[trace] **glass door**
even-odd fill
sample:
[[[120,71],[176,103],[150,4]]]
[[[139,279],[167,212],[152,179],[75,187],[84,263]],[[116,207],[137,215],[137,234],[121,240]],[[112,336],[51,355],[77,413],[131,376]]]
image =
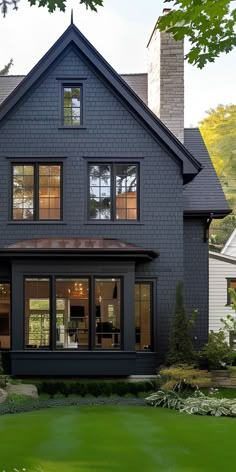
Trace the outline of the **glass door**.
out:
[[[88,349],[89,345],[89,280],[85,278],[65,278],[61,279],[57,278],[56,281],[56,349]]]

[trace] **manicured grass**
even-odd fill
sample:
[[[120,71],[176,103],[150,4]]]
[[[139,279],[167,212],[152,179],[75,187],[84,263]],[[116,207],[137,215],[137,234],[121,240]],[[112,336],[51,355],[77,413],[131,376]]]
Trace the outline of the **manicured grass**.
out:
[[[194,472],[231,470],[236,461],[236,419],[192,416],[184,415],[177,412],[159,408],[127,406],[91,406],[87,407],[70,407],[46,410],[16,415],[8,415],[0,417],[0,472],[26,469],[27,471],[54,472],[159,472]]]

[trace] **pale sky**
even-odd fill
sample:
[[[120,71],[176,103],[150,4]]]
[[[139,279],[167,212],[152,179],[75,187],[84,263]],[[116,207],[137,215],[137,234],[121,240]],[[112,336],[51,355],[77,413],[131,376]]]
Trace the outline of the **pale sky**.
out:
[[[161,14],[164,4],[163,0],[104,0],[104,8],[99,8],[98,13],[92,13],[83,6],[79,5],[77,0],[67,0],[68,7],[66,13],[58,12],[49,14],[46,8],[30,7],[27,0],[20,0],[18,12],[10,9],[5,19],[0,14],[0,69],[13,57],[14,65],[11,70],[10,74],[26,74],[52,45],[69,25],[71,7],[74,11],[74,23],[105,58],[119,73],[146,72],[146,46],[158,16]],[[201,71],[185,62],[185,126],[195,125],[205,116],[205,111],[220,104],[236,103],[236,50],[227,55],[223,55],[214,63],[208,65]]]

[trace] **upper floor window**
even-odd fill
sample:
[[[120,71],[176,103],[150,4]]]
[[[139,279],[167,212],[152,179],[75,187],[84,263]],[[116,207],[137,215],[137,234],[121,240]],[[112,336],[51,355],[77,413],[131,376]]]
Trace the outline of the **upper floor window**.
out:
[[[12,220],[60,220],[62,216],[61,207],[62,182],[61,175],[61,164],[40,164],[37,163],[28,165],[20,164],[14,164],[12,167]]]
[[[137,164],[120,164],[112,163],[107,164],[89,164],[89,184],[90,188],[89,195],[89,218],[95,220],[138,220],[138,188],[139,170]]]
[[[82,99],[82,90],[81,86],[75,85],[67,85],[63,87],[63,124],[66,126],[81,126],[82,122],[82,105],[81,107]]]

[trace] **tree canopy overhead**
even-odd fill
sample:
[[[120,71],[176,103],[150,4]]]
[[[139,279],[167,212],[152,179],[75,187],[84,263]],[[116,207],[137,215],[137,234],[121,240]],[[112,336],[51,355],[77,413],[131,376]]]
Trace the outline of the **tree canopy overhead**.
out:
[[[160,18],[157,27],[162,31],[171,31],[177,41],[186,37],[190,43],[190,51],[185,55],[188,62],[202,68],[209,62],[214,62],[217,57],[222,53],[229,53],[236,45],[236,34],[235,30],[236,18],[236,7],[232,8],[236,0],[164,0],[165,3],[171,4],[172,10],[167,14]],[[49,12],[53,12],[57,9],[65,12],[67,0],[28,0],[30,4],[48,8]],[[103,0],[78,0],[79,4],[83,4],[89,9],[93,11],[97,11],[97,7],[103,7]],[[3,14],[5,17],[10,5],[16,10],[20,0],[0,0],[0,6]]]
[[[65,11],[66,9],[66,1],[68,0],[28,0],[31,6],[34,5],[41,7],[47,7],[49,12],[51,13],[58,9],[61,11]],[[0,5],[3,16],[5,17],[8,11],[8,8],[10,4],[14,10],[18,10],[18,4],[21,0],[0,0]],[[103,0],[79,0],[79,3],[85,5],[88,10],[88,8],[91,10],[97,12],[97,7],[102,6],[103,6]]]
[[[164,1],[173,4],[173,10],[161,17],[158,24],[158,28],[162,31],[167,31],[171,32],[176,40],[180,40],[186,37],[189,41],[191,46],[190,51],[186,54],[186,58],[190,64],[194,64],[201,69],[209,62],[213,62],[222,52],[229,53],[236,45],[236,34],[235,30],[236,18],[236,8],[231,8],[235,0],[166,0]]]
[[[208,62],[214,62],[221,52],[228,53],[236,46],[236,35],[235,31],[236,17],[236,8],[230,8],[236,0],[164,0],[164,3],[172,4],[172,10],[168,13],[160,18],[157,27],[162,31],[167,31],[171,32],[176,40],[180,40],[186,37],[189,41],[191,46],[189,51],[185,57],[190,64],[193,64],[202,69]],[[51,13],[58,9],[65,12],[67,0],[28,0],[31,5],[36,5],[40,7],[47,7]],[[97,7],[103,7],[103,0],[78,0],[80,4],[84,4],[88,10],[97,11]],[[9,5],[18,10],[18,4],[20,0],[0,0],[0,5],[3,15],[6,16]]]

